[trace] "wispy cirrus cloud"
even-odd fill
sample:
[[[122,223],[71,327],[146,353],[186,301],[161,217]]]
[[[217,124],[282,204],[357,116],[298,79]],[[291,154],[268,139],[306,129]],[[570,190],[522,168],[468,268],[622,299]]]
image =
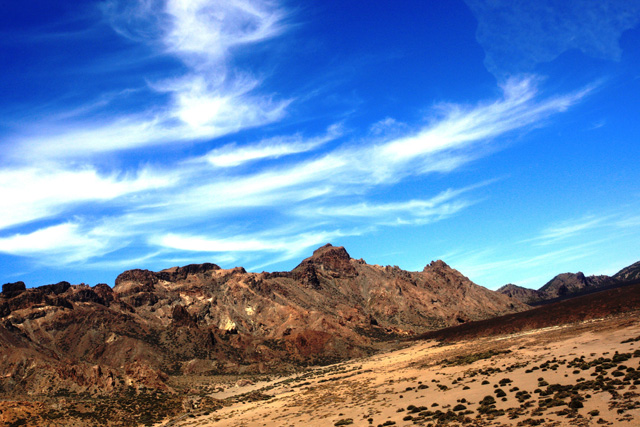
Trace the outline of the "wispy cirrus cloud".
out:
[[[477,200],[461,197],[466,193],[495,182],[494,180],[458,189],[448,189],[428,199],[412,199],[407,201],[386,203],[364,202],[353,204],[338,204],[331,206],[316,206],[312,204],[296,210],[296,214],[310,218],[339,218],[346,220],[365,221],[370,224],[381,225],[392,225],[425,224],[447,218],[477,202]]]
[[[533,238],[525,240],[527,242],[535,242],[541,245],[547,245],[555,243],[562,240],[582,234],[584,232],[597,227],[606,226],[607,221],[611,217],[600,217],[588,216],[586,217],[563,222],[559,224],[556,224],[545,229],[537,236]]]
[[[250,162],[266,159],[272,159],[294,154],[304,153],[315,149],[326,143],[339,137],[342,132],[339,125],[331,125],[326,134],[315,138],[305,138],[299,134],[291,136],[269,138],[250,145],[237,146],[236,144],[231,144],[209,151],[206,155],[201,158],[212,165],[218,167],[235,167]]]
[[[46,167],[9,167],[0,169],[0,199],[5,200],[5,209],[0,210],[0,230],[9,227],[51,217],[62,213],[72,206],[85,203],[111,201],[127,195],[151,191],[173,185],[176,179],[170,175],[156,170],[142,169],[136,173],[102,174],[95,168],[89,166],[75,169],[47,165]]]
[[[473,192],[487,183],[441,191],[428,191],[432,196],[410,198],[393,202],[376,202],[371,193],[394,185],[410,177],[451,172],[489,153],[494,141],[514,131],[526,131],[579,102],[589,93],[590,88],[560,96],[545,97],[540,95],[535,78],[527,77],[506,83],[499,99],[474,105],[440,105],[425,118],[425,126],[404,126],[401,134],[346,141],[340,127],[332,127],[318,136],[300,135],[275,137],[244,145],[227,145],[210,151],[204,155],[184,158],[160,165],[147,164],[138,175],[100,175],[93,168],[83,175],[73,174],[60,163],[57,169],[30,184],[28,180],[14,180],[11,191],[30,196],[9,198],[13,212],[31,212],[30,220],[63,218],[72,206],[88,206],[98,200],[111,209],[108,217],[96,220],[78,213],[76,221],[90,236],[93,230],[109,230],[108,240],[114,242],[136,242],[149,252],[176,251],[244,253],[248,251],[274,253],[290,256],[298,251],[286,248],[308,248],[334,236],[355,235],[364,232],[358,221],[369,224],[366,228],[410,224],[423,224],[447,218],[478,202]],[[235,233],[235,238],[222,228],[210,226],[212,222],[233,222],[239,216],[261,212],[270,220],[256,224],[252,234]],[[76,262],[93,257],[97,250],[85,251],[80,234],[67,233],[69,242],[78,235],[80,244],[69,246],[67,259]],[[61,188],[59,201],[55,191],[28,191],[44,182],[56,183],[55,188]],[[278,222],[296,225],[294,233],[277,227]],[[26,253],[9,244],[7,252],[22,256]],[[283,157],[288,161],[258,162]],[[327,141],[342,142],[326,148]],[[49,249],[35,247],[31,254]],[[18,238],[15,232],[4,239]],[[104,185],[104,191],[90,191],[99,187]],[[236,167],[251,163],[251,168]]]
[[[29,233],[19,233],[6,237],[0,238],[0,252],[32,258],[38,264],[54,266],[69,265],[103,255],[119,248],[109,237],[110,232],[99,226],[86,228],[77,223],[67,222],[39,229]],[[126,244],[120,240],[119,245]]]
[[[571,265],[575,266],[573,272],[583,271],[587,274],[613,274],[623,267],[636,261],[632,249],[640,234],[640,222],[634,213],[638,207],[631,205],[604,212],[571,218],[543,227],[532,237],[487,247],[481,250],[461,251],[447,254],[446,259],[481,284],[496,288],[507,283],[487,283],[486,280],[494,280],[496,270],[512,283],[537,289],[557,274],[563,272],[567,272],[567,266]],[[621,259],[615,255],[608,257],[607,250],[613,254],[621,247],[629,246],[629,259]],[[594,262],[593,257],[600,254],[598,261]]]
[[[634,215],[630,215],[625,211],[630,208],[620,208],[619,210],[597,215],[592,214],[559,222],[551,225],[543,229],[537,236],[524,240],[524,242],[533,242],[538,245],[551,245],[566,240],[577,238],[583,239],[587,236],[597,233],[614,233],[618,231],[622,232],[635,229],[640,228],[640,218]]]
[[[265,252],[286,254],[287,257],[297,256],[308,249],[325,243],[336,238],[352,235],[356,235],[360,232],[356,230],[345,231],[341,230],[327,231],[311,231],[291,233],[292,229],[288,227],[281,230],[274,230],[264,233],[241,235],[235,235],[231,237],[222,237],[218,238],[210,236],[186,235],[172,233],[152,238],[152,243],[162,248],[193,252],[235,253],[242,252]]]
[[[274,100],[272,96],[257,94],[262,80],[250,73],[232,65],[231,51],[245,46],[259,44],[280,34],[285,30],[283,10],[274,2],[233,0],[222,2],[207,0],[170,0],[166,1],[146,0],[129,1],[111,0],[104,3],[102,9],[107,20],[118,33],[139,43],[146,43],[156,54],[172,57],[182,63],[182,74],[176,75],[175,69],[170,70],[165,78],[148,80],[148,89],[166,98],[156,97],[154,107],[124,114],[104,114],[100,120],[77,120],[62,124],[45,120],[41,125],[30,123],[29,129],[19,130],[4,150],[5,155],[15,161],[27,154],[44,159],[80,158],[104,153],[158,145],[206,140],[279,120],[283,117],[290,100]]]
[[[234,143],[211,148],[205,154],[182,156],[121,171],[117,166],[105,171],[96,165],[97,155],[108,153],[114,157],[133,149],[170,144],[201,142],[283,119],[292,100],[264,91],[262,77],[238,65],[237,57],[250,49],[259,49],[287,31],[287,12],[273,1],[151,0],[125,1],[113,0],[103,3],[104,17],[118,34],[180,64],[169,72],[147,79],[146,91],[154,96],[153,106],[124,112],[109,111],[109,105],[129,93],[127,89],[114,92],[108,99],[68,113],[58,112],[56,122],[37,123],[13,136],[2,152],[9,165],[0,170],[0,197],[9,202],[0,217],[5,254],[47,259],[53,248],[45,243],[60,239],[61,263],[97,262],[94,258],[134,243],[159,260],[186,251],[197,253],[223,252],[237,259],[238,254],[264,252],[289,257],[332,238],[369,232],[376,227],[424,224],[451,217],[479,201],[473,192],[488,182],[444,191],[435,189],[394,202],[377,202],[371,193],[392,186],[411,177],[449,173],[492,152],[495,141],[515,131],[527,131],[571,107],[590,93],[592,87],[557,96],[542,96],[535,75],[504,80],[495,99],[468,105],[441,103],[427,113],[421,125],[401,124],[391,117],[377,123],[364,125],[370,132],[363,137],[350,137],[339,124],[328,127],[325,133],[270,136],[254,142]],[[240,215],[266,216],[250,234],[211,226],[211,221],[234,223]],[[40,166],[24,166],[23,159],[40,161]]]

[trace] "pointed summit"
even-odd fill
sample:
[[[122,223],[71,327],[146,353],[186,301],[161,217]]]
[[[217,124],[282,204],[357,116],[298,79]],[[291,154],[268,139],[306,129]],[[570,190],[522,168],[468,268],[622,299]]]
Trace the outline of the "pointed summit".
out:
[[[442,260],[437,260],[435,261],[431,261],[428,265],[424,267],[423,272],[432,271],[452,270],[452,268]]]
[[[347,259],[347,260],[351,259],[350,255],[347,253],[346,249],[342,246],[335,247],[331,243],[327,243],[314,251],[311,258],[321,258],[325,256],[329,253],[338,258],[343,259]]]
[[[307,270],[311,267],[318,272],[325,272],[331,275],[338,275],[353,276],[357,274],[355,269],[351,264],[351,258],[343,246],[336,247],[328,243],[314,251],[312,256],[307,258],[300,263],[293,271]]]

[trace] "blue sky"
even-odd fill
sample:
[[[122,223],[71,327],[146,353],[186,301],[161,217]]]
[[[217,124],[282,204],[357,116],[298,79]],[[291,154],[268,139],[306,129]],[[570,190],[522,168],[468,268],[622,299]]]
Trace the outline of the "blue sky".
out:
[[[0,192],[0,281],[24,280],[29,287],[59,281],[112,284],[118,273],[133,268],[159,269],[192,263],[213,262],[227,269],[239,264],[252,271],[288,270],[325,242],[345,246],[354,258],[416,271],[434,259],[442,259],[480,284],[494,289],[508,282],[538,288],[558,272],[612,273],[640,259],[640,168],[640,1],[423,1],[313,2],[178,0],[87,1],[31,0],[7,3],[0,18]]]

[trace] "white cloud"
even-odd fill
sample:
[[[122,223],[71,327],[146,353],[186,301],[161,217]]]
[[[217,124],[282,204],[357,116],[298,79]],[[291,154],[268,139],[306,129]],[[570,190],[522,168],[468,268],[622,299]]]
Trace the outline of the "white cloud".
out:
[[[251,252],[255,253],[262,252],[279,253],[284,254],[285,259],[297,256],[306,250],[328,242],[335,238],[359,234],[358,230],[344,231],[340,230],[328,231],[311,231],[292,233],[292,228],[284,228],[267,232],[248,235],[235,235],[231,237],[203,236],[187,235],[170,233],[152,238],[149,243],[167,249],[195,252],[206,252],[230,254],[241,252]],[[275,260],[270,263],[278,262]]]
[[[469,106],[446,105],[439,108],[437,115],[425,126],[398,137],[380,137],[375,140],[354,141],[313,153],[314,149],[341,135],[338,128],[331,128],[323,135],[307,138],[298,135],[273,138],[242,146],[226,146],[205,155],[148,168],[148,172],[134,177],[101,176],[91,168],[86,172],[61,169],[50,176],[35,168],[28,179],[7,178],[5,188],[15,185],[15,194],[7,195],[17,209],[3,218],[7,225],[26,218],[35,219],[60,214],[75,203],[102,201],[112,208],[109,219],[100,223],[109,223],[111,238],[117,240],[134,239],[139,242],[180,250],[197,247],[199,251],[229,250],[240,252],[254,251],[277,252],[286,247],[304,247],[323,242],[309,236],[324,236],[318,229],[338,229],[356,218],[365,219],[377,225],[422,224],[453,215],[476,201],[462,195],[475,187],[440,192],[430,199],[413,199],[387,203],[371,202],[368,197],[374,189],[387,188],[411,176],[448,172],[487,154],[492,140],[514,130],[523,130],[540,123],[577,102],[588,93],[590,89],[551,98],[540,98],[533,78],[506,82],[501,99],[492,102]],[[300,241],[296,233],[283,233],[259,240],[255,236],[270,230],[272,223],[259,224],[254,234],[232,239],[205,231],[193,234],[183,231],[191,229],[210,230],[211,221],[236,221],[235,216],[255,213],[258,209],[269,210],[269,218],[294,224],[308,224],[311,214],[321,221],[312,223]],[[291,156],[277,162],[253,163],[251,169],[230,167],[261,159],[273,158],[299,153],[299,157]],[[346,198],[358,197],[359,203],[345,203]],[[161,241],[149,236],[163,236]]]
[[[520,129],[536,123],[554,113],[563,111],[586,95],[592,89],[588,88],[576,93],[550,98],[536,102],[535,97],[537,93],[535,78],[511,78],[502,86],[503,98],[488,104],[467,108],[452,104],[446,104],[439,107],[443,112],[442,119],[420,130],[416,134],[389,142],[380,147],[377,154],[391,162],[402,162],[444,151],[463,147],[495,137],[515,129]]]
[[[262,82],[248,72],[232,67],[231,51],[243,45],[262,43],[283,32],[284,13],[274,2],[264,1],[169,0],[165,3],[152,0],[123,1],[113,0],[105,4],[102,9],[118,33],[150,46],[161,54],[170,55],[182,61],[186,68],[182,75],[175,76],[175,71],[163,80],[149,82],[149,88],[159,94],[169,95],[164,105],[156,98],[156,106],[135,113],[107,115],[103,119],[86,122],[53,122],[32,123],[6,146],[5,154],[17,161],[26,157],[33,159],[75,158],[135,148],[189,141],[202,141],[280,120],[291,100],[274,101],[272,95],[260,95],[256,92]]]
[[[532,238],[524,240],[524,242],[535,242],[540,245],[548,245],[557,243],[574,237],[584,239],[587,234],[593,236],[599,233],[605,233],[610,235],[615,232],[627,233],[631,232],[635,229],[640,229],[640,217],[632,215],[625,214],[625,210],[631,209],[628,206],[611,212],[598,215],[588,215],[563,221],[549,226],[545,228],[536,236]]]
[[[112,200],[126,195],[170,186],[175,180],[168,174],[158,174],[149,170],[142,170],[135,176],[100,175],[95,169],[87,167],[75,170],[31,167],[0,169],[0,200],[3,200],[3,208],[0,212],[0,229],[56,215],[73,205],[81,203]]]
[[[576,220],[566,221],[549,227],[545,229],[537,236],[525,241],[535,241],[542,245],[546,245],[558,242],[558,241],[579,235],[588,230],[605,225],[610,218],[606,217],[601,217],[587,216]]]
[[[228,50],[239,45],[259,42],[274,37],[283,31],[282,22],[284,18],[284,12],[278,8],[270,1],[262,1],[230,0],[222,1],[200,0],[167,0],[165,12],[171,16],[170,30],[163,41],[169,50],[180,56],[185,56],[197,63],[196,67],[206,65],[222,60],[228,54]]]
[[[16,234],[9,237],[0,238],[0,252],[35,258],[36,263],[59,266],[84,261],[95,256],[103,255],[117,248],[110,244],[110,240],[106,237],[104,231],[99,228],[87,231],[78,224],[72,223],[65,223],[48,227],[26,234]]]
[[[366,219],[367,223],[381,225],[424,224],[440,220],[451,216],[475,203],[474,201],[461,198],[462,194],[489,184],[494,181],[490,181],[455,190],[451,189],[444,191],[429,199],[415,199],[401,202],[383,203],[376,203],[366,202],[345,205],[337,204],[329,206],[305,206],[295,211],[296,214],[313,218],[331,217],[345,219],[353,218],[359,220]]]
[[[214,166],[219,167],[235,167],[249,162],[263,159],[276,158],[284,156],[306,152],[315,149],[329,141],[333,140],[341,135],[340,127],[336,125],[332,125],[328,130],[327,134],[316,138],[304,138],[299,134],[287,137],[276,137],[263,140],[255,144],[240,146],[233,144],[228,145],[212,150],[204,156],[205,160]]]

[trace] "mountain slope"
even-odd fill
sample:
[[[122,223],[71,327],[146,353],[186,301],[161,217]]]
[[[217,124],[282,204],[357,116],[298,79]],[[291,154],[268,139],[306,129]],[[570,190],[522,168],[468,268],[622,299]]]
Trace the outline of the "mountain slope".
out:
[[[636,283],[628,286],[618,287],[549,304],[526,311],[464,324],[429,332],[409,338],[413,340],[422,339],[435,339],[446,342],[453,342],[463,340],[473,340],[483,337],[508,334],[517,334],[531,330],[594,320],[626,313],[635,313],[640,309],[640,284]],[[629,315],[634,318],[635,314]]]
[[[617,273],[611,277],[615,280],[619,282],[628,282],[628,283],[640,281],[640,261],[629,266],[624,268]]]

